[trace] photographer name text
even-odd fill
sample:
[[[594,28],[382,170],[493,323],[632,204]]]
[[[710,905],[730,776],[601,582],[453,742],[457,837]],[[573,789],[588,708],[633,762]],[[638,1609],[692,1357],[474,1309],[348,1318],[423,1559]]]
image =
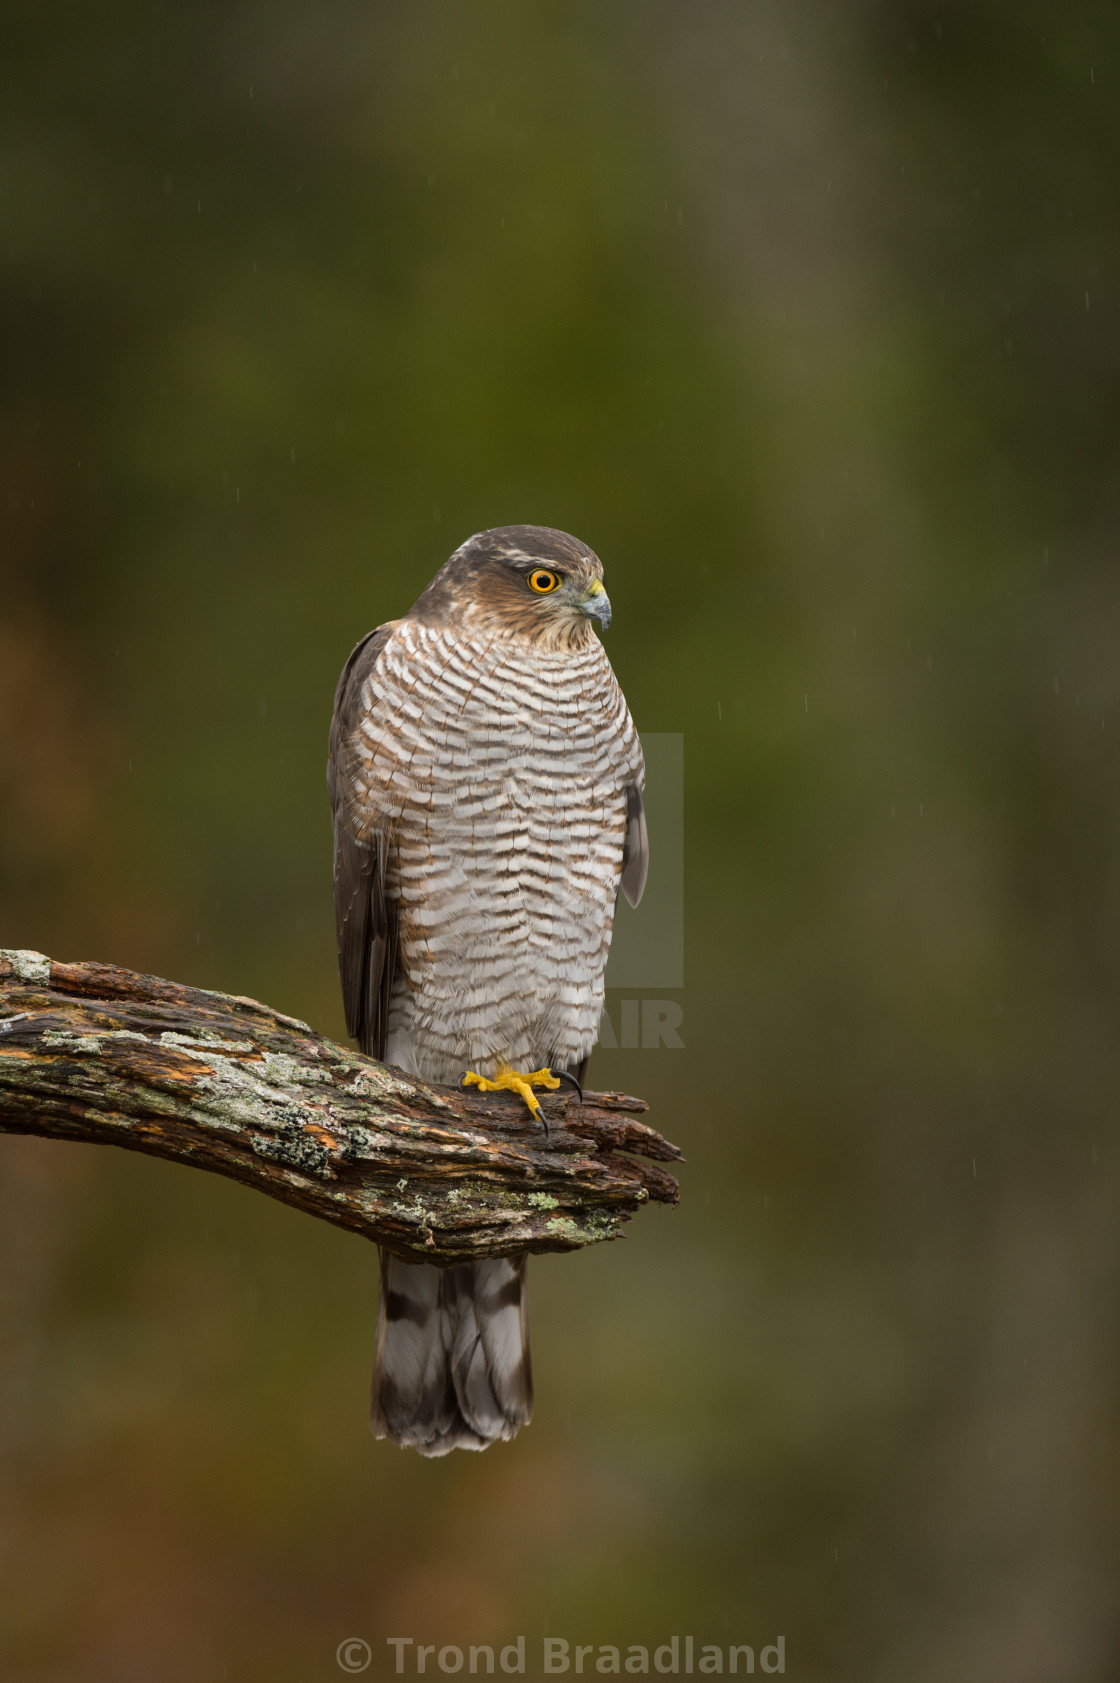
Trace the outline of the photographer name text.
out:
[[[747,1643],[724,1645],[698,1642],[692,1635],[673,1636],[659,1646],[574,1643],[567,1638],[547,1636],[540,1639],[540,1670],[546,1675],[572,1674],[721,1675],[786,1674],[785,1636],[759,1647]],[[390,1637],[385,1640],[394,1657],[396,1674],[525,1674],[527,1659],[526,1638],[522,1636],[503,1647],[423,1644],[410,1637]]]

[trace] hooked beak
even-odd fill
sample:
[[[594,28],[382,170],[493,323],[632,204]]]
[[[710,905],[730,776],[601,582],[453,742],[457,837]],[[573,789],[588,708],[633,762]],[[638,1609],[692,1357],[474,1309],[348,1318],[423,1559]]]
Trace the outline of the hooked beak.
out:
[[[611,624],[612,612],[609,598],[601,582],[595,579],[589,587],[586,594],[579,604],[579,610],[582,615],[599,620],[604,630]]]

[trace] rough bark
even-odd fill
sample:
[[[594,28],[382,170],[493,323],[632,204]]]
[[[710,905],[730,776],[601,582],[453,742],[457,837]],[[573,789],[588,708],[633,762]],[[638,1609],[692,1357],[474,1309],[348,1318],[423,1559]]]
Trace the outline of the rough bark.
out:
[[[677,1202],[677,1181],[649,1160],[679,1160],[679,1150],[635,1117],[647,1104],[618,1093],[541,1094],[548,1135],[513,1095],[460,1091],[423,1082],[320,1037],[307,1025],[248,998],[206,992],[99,963],[57,963],[35,952],[0,950],[0,1131],[114,1144],[219,1172],[314,1215],[359,1233],[400,1255],[444,1264],[523,1251],[566,1251],[614,1237],[647,1201]]]

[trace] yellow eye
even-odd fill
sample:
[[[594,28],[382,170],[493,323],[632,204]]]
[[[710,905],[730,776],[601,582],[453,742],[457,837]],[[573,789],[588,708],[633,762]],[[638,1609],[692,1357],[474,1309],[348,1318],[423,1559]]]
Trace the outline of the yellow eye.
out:
[[[532,572],[528,578],[529,587],[535,592],[543,594],[553,591],[560,583],[559,576],[542,568]]]

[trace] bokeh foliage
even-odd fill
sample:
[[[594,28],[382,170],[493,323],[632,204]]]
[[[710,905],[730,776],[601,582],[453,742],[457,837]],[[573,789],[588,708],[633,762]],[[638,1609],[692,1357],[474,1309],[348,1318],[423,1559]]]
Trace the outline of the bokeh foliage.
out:
[[[1103,4],[547,4],[55,4],[10,0],[0,17],[0,230],[4,376],[0,396],[0,942],[105,959],[264,998],[339,1036],[322,758],[334,680],[353,640],[408,605],[451,548],[480,527],[527,519],[573,529],[602,554],[616,614],[608,646],[641,728],[686,733],[688,877],[684,1052],[598,1053],[596,1079],[645,1093],[690,1158],[681,1211],[647,1216],[624,1247],[534,1265],[538,1418],[513,1448],[429,1466],[371,1443],[363,1424],[376,1269],[358,1242],[199,1175],[90,1150],[6,1141],[0,1154],[4,1670],[23,1679],[332,1678],[341,1637],[457,1642],[559,1633],[580,1641],[786,1641],[791,1676],[1104,1680],[1116,1669],[1118,707],[1117,449],[1120,385],[1120,15]]]

